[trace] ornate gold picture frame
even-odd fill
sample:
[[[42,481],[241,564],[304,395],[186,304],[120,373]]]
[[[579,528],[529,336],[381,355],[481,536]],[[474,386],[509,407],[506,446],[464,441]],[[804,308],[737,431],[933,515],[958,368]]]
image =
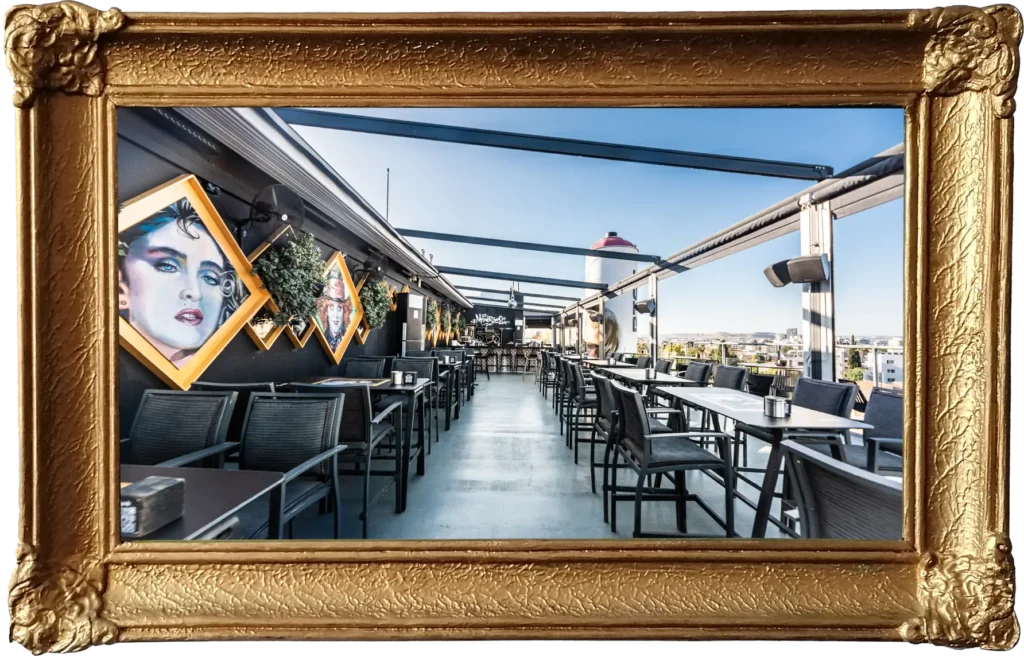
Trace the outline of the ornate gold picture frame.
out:
[[[117,214],[119,335],[121,345],[166,383],[179,389],[188,389],[243,327],[251,336],[255,334],[248,322],[270,298],[224,223],[195,177],[185,174],[125,203]],[[276,329],[267,338],[276,338]]]
[[[6,18],[6,58],[14,80],[17,140],[21,426],[21,514],[17,568],[10,588],[11,636],[33,652],[73,650],[114,641],[235,639],[610,638],[875,639],[1006,649],[1018,640],[1008,522],[1010,192],[1011,144],[1022,16],[1007,6],[901,11],[614,15],[208,15],[128,14],[65,3],[11,9]],[[561,541],[425,541],[168,543],[119,541],[117,492],[117,322],[116,110],[117,106],[391,106],[899,106],[906,111],[905,276],[905,417],[904,540],[891,542],[711,540]],[[69,314],[54,289],[75,289],[76,310]]]

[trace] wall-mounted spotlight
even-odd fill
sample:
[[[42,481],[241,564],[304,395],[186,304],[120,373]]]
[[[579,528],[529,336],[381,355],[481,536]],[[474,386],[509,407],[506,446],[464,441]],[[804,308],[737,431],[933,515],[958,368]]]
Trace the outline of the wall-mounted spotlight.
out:
[[[827,255],[815,255],[801,256],[773,264],[764,270],[764,274],[771,284],[776,287],[782,287],[791,283],[814,283],[828,280],[830,273],[829,263]]]
[[[570,317],[565,320],[564,324],[567,326],[572,327],[577,325],[578,323],[577,319],[574,317]]]
[[[656,301],[653,299],[645,299],[634,303],[634,308],[638,313],[654,315],[656,312]]]

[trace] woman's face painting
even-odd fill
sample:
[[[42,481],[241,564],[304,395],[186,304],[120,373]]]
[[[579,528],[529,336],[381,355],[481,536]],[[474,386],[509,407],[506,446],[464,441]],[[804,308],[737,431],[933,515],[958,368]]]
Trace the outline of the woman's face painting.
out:
[[[130,245],[124,261],[129,322],[158,349],[163,345],[174,351],[199,349],[219,327],[225,299],[220,287],[220,280],[227,267],[226,259],[211,235],[198,224],[191,226],[187,235],[174,220],[134,240]]]

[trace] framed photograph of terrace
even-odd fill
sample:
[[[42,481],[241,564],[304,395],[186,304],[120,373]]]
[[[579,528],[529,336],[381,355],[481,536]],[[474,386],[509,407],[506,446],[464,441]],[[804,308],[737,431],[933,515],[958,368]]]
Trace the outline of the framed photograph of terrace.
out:
[[[228,229],[194,176],[185,174],[126,202],[119,211],[117,240],[119,333],[121,345],[172,387],[187,389],[269,298]]]
[[[18,561],[11,588],[12,637],[33,651],[69,651],[111,641],[264,639],[739,639],[890,640],[1006,650],[1018,641],[1009,517],[1009,342],[1012,139],[1022,19],[1013,7],[730,14],[206,15],[130,14],[68,2],[12,9],[7,16],[7,60],[15,83],[22,473]],[[242,332],[269,300],[242,255],[271,242],[290,258],[273,286],[281,310],[307,318],[282,330],[298,348],[315,333],[324,350],[275,347],[256,353]],[[384,278],[402,289],[381,326],[355,337],[366,316],[349,268]]]

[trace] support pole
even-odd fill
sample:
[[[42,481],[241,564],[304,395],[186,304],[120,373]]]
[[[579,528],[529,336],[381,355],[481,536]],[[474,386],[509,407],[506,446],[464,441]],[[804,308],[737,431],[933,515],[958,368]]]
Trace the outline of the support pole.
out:
[[[652,273],[649,277],[649,298],[655,301],[655,310],[648,315],[651,363],[652,368],[656,363],[659,350],[658,320],[657,316],[659,311],[658,304],[658,276]]]
[[[833,294],[833,217],[829,201],[813,204],[809,194],[800,198],[801,255],[826,255],[829,263],[829,276],[826,281],[815,283],[804,283],[802,295],[802,313],[804,365],[804,375],[817,380],[835,381],[834,299]]]
[[[599,342],[598,347],[598,358],[603,360],[606,356],[605,347],[605,320],[604,316],[605,310],[605,298],[601,297],[599,300],[598,310],[600,318],[598,332],[598,338]]]
[[[582,326],[583,316],[581,307],[577,307],[576,314],[576,353],[583,356],[582,339]]]

